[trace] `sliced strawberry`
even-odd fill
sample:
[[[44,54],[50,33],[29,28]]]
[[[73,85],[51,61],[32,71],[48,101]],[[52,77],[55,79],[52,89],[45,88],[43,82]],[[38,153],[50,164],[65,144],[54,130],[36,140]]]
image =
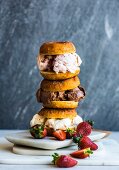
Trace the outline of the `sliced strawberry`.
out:
[[[77,129],[76,128],[77,135],[87,136],[91,134],[92,128],[92,127],[94,123],[95,122],[91,121],[87,120],[89,121],[85,121],[78,124]]]
[[[55,153],[51,156],[53,156],[53,161],[52,162],[59,167],[63,168],[67,168],[75,166],[78,162],[70,157],[65,155],[60,155],[60,156],[56,153]]]
[[[80,149],[84,149],[89,147],[91,150],[97,150],[98,148],[98,146],[92,141],[91,140],[89,137],[85,136],[81,137],[80,137],[78,144],[78,146]]]
[[[72,157],[83,159],[90,156],[90,154],[94,153],[89,149],[91,148],[87,148],[85,149],[79,150],[74,152],[70,154]]]
[[[53,134],[54,137],[59,140],[65,140],[66,138],[66,132],[65,132],[62,130],[56,130],[58,131],[54,131]]]
[[[34,126],[30,128],[30,132],[33,137],[37,139],[39,139],[43,138],[47,136],[47,132],[46,127],[45,129],[43,125],[37,125],[39,124],[35,125]]]

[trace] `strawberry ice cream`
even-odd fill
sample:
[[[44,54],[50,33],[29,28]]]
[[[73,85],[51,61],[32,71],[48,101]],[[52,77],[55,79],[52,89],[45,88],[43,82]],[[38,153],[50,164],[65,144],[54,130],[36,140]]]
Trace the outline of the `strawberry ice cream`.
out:
[[[81,65],[82,61],[80,57],[77,53],[69,53],[60,55],[52,56],[43,56],[43,55],[38,57],[38,66],[41,71],[53,71],[57,73],[64,73],[69,72],[73,73],[77,70],[79,70],[79,66]]]

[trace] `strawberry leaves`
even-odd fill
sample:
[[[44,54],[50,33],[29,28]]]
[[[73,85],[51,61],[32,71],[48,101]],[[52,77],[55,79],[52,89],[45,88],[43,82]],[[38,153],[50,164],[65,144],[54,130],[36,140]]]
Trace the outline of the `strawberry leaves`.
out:
[[[47,131],[44,127],[43,125],[37,125],[39,124],[35,125],[34,126],[30,128],[30,132],[33,137],[37,139],[41,139],[45,137],[46,137],[47,133]]]

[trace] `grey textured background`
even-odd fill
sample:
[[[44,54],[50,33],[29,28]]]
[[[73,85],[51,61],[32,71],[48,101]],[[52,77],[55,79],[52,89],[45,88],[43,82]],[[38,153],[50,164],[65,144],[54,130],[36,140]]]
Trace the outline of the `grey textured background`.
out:
[[[41,107],[37,102],[35,97],[35,93],[42,78],[39,74],[36,64],[36,56],[40,46],[44,41],[59,40],[69,40],[74,42],[77,48],[77,53],[81,56],[83,63],[81,66],[81,74],[79,75],[82,84],[85,88],[87,92],[87,95],[84,101],[79,104],[78,112],[83,118],[88,119],[90,118],[95,120],[95,127],[97,128],[111,130],[119,130],[119,1],[117,0],[50,0],[0,0],[0,128],[13,129],[19,129],[28,128],[30,119]]]

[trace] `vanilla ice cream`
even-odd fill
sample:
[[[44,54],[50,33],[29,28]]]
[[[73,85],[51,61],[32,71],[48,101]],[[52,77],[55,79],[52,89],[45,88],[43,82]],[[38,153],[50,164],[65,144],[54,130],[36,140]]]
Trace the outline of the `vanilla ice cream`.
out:
[[[39,125],[44,124],[45,120],[45,118],[44,117],[39,115],[40,114],[35,114],[30,122],[30,125],[31,127],[37,124],[41,124]]]
[[[76,128],[76,127],[79,123],[83,121],[81,117],[78,115],[72,119],[68,118],[60,119],[47,119],[43,118],[43,116],[38,115],[40,114],[35,114],[37,115],[34,115],[30,123],[31,127],[37,124],[40,124],[38,125],[44,124],[46,128],[51,128],[55,130],[61,129],[62,130],[66,130],[68,128]]]
[[[45,121],[45,126],[53,129],[56,130],[58,129],[65,130],[69,127],[71,126],[71,120],[68,118],[64,118],[66,119],[47,119],[46,123]]]

